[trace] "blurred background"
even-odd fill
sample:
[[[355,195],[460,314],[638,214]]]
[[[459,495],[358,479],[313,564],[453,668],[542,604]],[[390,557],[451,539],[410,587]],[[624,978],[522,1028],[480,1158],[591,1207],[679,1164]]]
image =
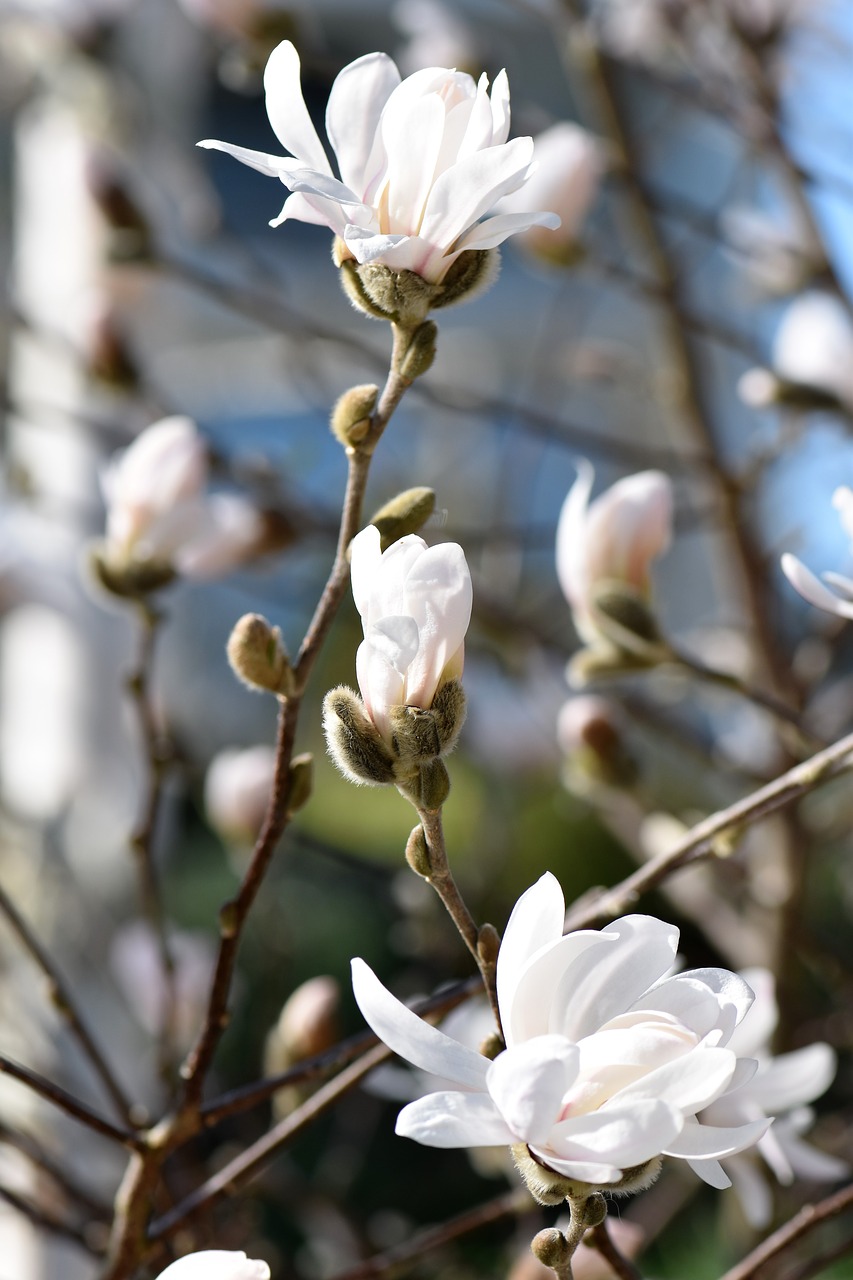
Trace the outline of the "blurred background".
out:
[[[155,1114],[162,1102],[154,1037],[162,1000],[157,944],[141,917],[131,838],[144,828],[152,750],[163,791],[148,828],[178,967],[178,1032],[186,1048],[199,1021],[221,903],[233,893],[261,819],[274,731],[274,701],[246,692],[227,668],[225,641],[241,613],[265,613],[296,652],[333,558],[346,466],[328,425],[329,406],[351,384],[383,380],[390,348],[388,328],[353,311],[339,289],[326,230],[293,222],[271,230],[285,192],[227,156],[194,148],[206,136],[277,153],[263,106],[262,66],[282,37],[298,45],[306,100],[319,123],[333,77],[348,60],[382,48],[407,72],[433,64],[510,77],[514,134],[562,136],[563,150],[541,150],[542,207],[563,212],[563,231],[518,237],[503,247],[501,276],[487,295],[440,315],[437,362],[407,396],[376,453],[367,512],[414,484],[435,488],[438,508],[423,536],[463,543],[475,581],[475,614],[465,656],[469,717],[454,761],[446,821],[450,858],[476,917],[502,927],[519,892],[551,869],[572,901],[596,885],[613,884],[696,822],[850,729],[852,647],[843,622],[800,601],[777,567],[785,549],[816,570],[851,571],[851,546],[830,501],[837,485],[853,484],[853,14],[844,0],[416,0],[337,3],[327,0],[0,0],[0,255],[4,292],[0,347],[5,412],[0,437],[0,881],[55,958],[131,1095]],[[285,837],[242,947],[233,1018],[216,1066],[219,1089],[244,1083],[363,1026],[349,994],[349,957],[362,954],[405,997],[470,974],[470,962],[438,903],[401,857],[414,817],[396,791],[352,789],[325,757],[319,703],[333,684],[353,684],[360,621],[347,599],[315,674],[296,749],[315,753],[315,793]],[[777,1050],[826,1039],[842,1059],[812,1135],[816,1146],[843,1159],[851,1155],[851,797],[843,779],[748,833],[725,863],[692,869],[640,905],[679,922],[688,965],[770,966],[782,1009]],[[506,1195],[513,1174],[394,1139],[391,1093],[415,1087],[390,1076],[346,1098],[237,1199],[225,1199],[176,1246],[245,1248],[281,1278],[356,1276],[359,1259],[405,1244],[418,1229]],[[675,483],[677,538],[655,571],[655,603],[665,631],[697,660],[785,703],[799,731],[732,689],[669,665],[571,693],[564,669],[578,642],[553,568],[556,518],[582,456],[596,466],[596,492],[628,473],[659,468]],[[157,594],[156,646],[149,666],[139,611],[107,596],[91,571],[91,544],[103,536],[105,463],[151,422],[177,412],[195,419],[208,446],[212,488],[248,498],[274,531],[261,556],[216,580],[179,579]],[[121,1163],[112,1148],[4,1079],[0,1101],[0,1278],[93,1278]],[[710,1192],[688,1173],[673,1170],[622,1215],[643,1225],[644,1275],[717,1277],[756,1237],[732,1192]],[[0,944],[3,1051],[93,1101],[98,1094],[4,908]],[[528,1239],[554,1216],[508,1207],[498,1225],[407,1264],[415,1275],[532,1277]],[[266,1129],[268,1103],[232,1119],[169,1170],[175,1200]],[[272,1030],[288,997],[318,974],[329,977],[304,1016],[320,1039]],[[771,1221],[782,1221],[818,1188],[776,1188]],[[152,715],[146,740],[126,686],[143,671]],[[849,1251],[818,1274],[853,1277]],[[68,1189],[50,1164],[74,1171]]]

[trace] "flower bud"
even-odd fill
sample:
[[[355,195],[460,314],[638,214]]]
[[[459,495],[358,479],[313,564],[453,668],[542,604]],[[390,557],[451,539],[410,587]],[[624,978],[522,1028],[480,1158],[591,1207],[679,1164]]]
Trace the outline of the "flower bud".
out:
[[[465,250],[455,261],[446,273],[436,291],[432,306],[436,309],[452,305],[464,299],[470,299],[478,294],[485,292],[496,280],[500,269],[500,254],[496,249],[484,250]]]
[[[666,647],[662,640],[657,621],[648,604],[638,593],[624,584],[605,581],[594,588],[592,595],[592,601],[601,634],[618,649],[652,661],[658,661],[667,656]]]
[[[88,566],[98,584],[110,594],[121,599],[141,599],[173,582],[177,576],[175,568],[168,562],[156,559],[131,560],[124,562],[116,562],[111,555],[109,545],[105,542],[98,542],[89,549]]]
[[[572,1251],[563,1232],[555,1227],[541,1230],[533,1239],[531,1243],[531,1250],[537,1259],[546,1266],[562,1275],[567,1273],[567,1269],[570,1265]]]
[[[493,925],[486,923],[479,928],[477,940],[477,952],[482,963],[491,967],[495,966],[500,945],[500,936]]]
[[[329,976],[316,976],[301,984],[286,1001],[279,1016],[274,1035],[281,1055],[280,1066],[273,1069],[283,1070],[290,1064],[321,1053],[335,1044],[339,1037],[338,1014],[340,1003],[340,987],[336,978]]]
[[[293,692],[294,684],[293,670],[282,642],[280,629],[272,626],[261,614],[246,614],[236,623],[228,640],[227,649],[228,660],[236,676],[249,687],[268,691],[284,697]]]
[[[299,811],[308,801],[313,789],[314,762],[312,753],[302,753],[291,760],[289,775],[289,781],[286,800],[286,811],[288,815],[292,815]]]
[[[220,751],[207,769],[204,788],[204,803],[206,816],[211,825],[227,843],[251,847],[260,832],[268,807],[274,779],[276,752],[272,746],[264,744],[244,749]]]
[[[341,395],[334,406],[331,418],[331,429],[336,438],[346,447],[353,447],[359,444],[368,433],[379,392],[378,386],[371,384],[361,384],[352,387]]]
[[[558,716],[557,732],[559,744],[566,757],[567,771],[567,784],[571,790],[584,793],[598,785],[625,787],[632,785],[637,779],[637,765],[625,746],[617,707],[606,699],[595,695],[578,695],[567,700]],[[592,651],[583,651],[587,656]]]
[[[394,758],[374,724],[367,714],[360,697],[343,685],[326,694],[323,705],[323,724],[329,754],[345,777],[357,784],[378,785],[394,782]]]
[[[419,823],[412,831],[406,843],[405,856],[408,864],[415,873],[425,879],[429,879],[432,871],[428,845],[423,828]]]
[[[400,788],[411,798],[413,794],[417,795],[417,808],[433,811],[439,810],[447,800],[450,790],[450,778],[446,767],[441,759],[435,759],[422,766],[417,777],[417,791]]]
[[[383,552],[390,546],[406,535],[418,533],[434,513],[435,505],[435,491],[426,487],[415,487],[402,492],[381,507],[371,518],[369,523],[378,529],[380,534],[380,547]]]
[[[405,382],[410,383],[428,371],[435,360],[438,328],[434,321],[425,321],[416,328],[406,349],[397,362],[397,372]]]

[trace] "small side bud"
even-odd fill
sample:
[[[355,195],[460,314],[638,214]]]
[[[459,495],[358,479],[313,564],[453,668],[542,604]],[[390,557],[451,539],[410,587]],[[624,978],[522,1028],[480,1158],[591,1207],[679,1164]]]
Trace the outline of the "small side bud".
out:
[[[484,965],[492,967],[496,964],[498,952],[500,945],[500,936],[497,930],[493,925],[486,923],[480,927],[477,940],[477,950],[480,960]]]
[[[436,288],[436,296],[431,305],[436,309],[454,304],[486,291],[496,281],[500,268],[500,256],[497,250],[467,250],[460,254]]]
[[[431,368],[436,354],[438,329],[436,323],[427,319],[416,328],[406,349],[397,362],[397,373],[407,382],[411,382],[424,374]]]
[[[570,1198],[582,1198],[599,1189],[587,1183],[567,1178],[548,1167],[532,1156],[526,1144],[521,1143],[511,1147],[511,1155],[518,1171],[524,1180],[531,1194],[538,1203],[548,1205],[557,1205]]]
[[[336,438],[346,447],[353,447],[359,444],[368,433],[379,392],[378,386],[371,384],[361,384],[352,387],[341,395],[334,406],[331,417],[331,429]]]
[[[359,265],[354,259],[343,256],[338,248],[344,243],[336,238],[333,249],[333,259],[339,268],[339,278],[343,291],[356,309],[373,318],[387,321],[390,317],[372,302],[364,288],[359,275]]]
[[[290,765],[290,772],[286,803],[286,810],[289,815],[295,814],[305,805],[310,797],[313,787],[314,762],[312,753],[303,753],[293,758]]]
[[[427,810],[437,810],[441,808],[448,798],[450,790],[450,778],[447,770],[441,759],[435,759],[421,767],[419,778],[420,806]]]
[[[234,937],[237,931],[238,915],[238,911],[237,904],[233,901],[229,901],[223,905],[219,913],[219,927],[221,936],[225,939]]]
[[[537,1259],[544,1265],[562,1275],[567,1274],[567,1269],[570,1265],[572,1251],[563,1232],[555,1227],[541,1230],[533,1239],[531,1243],[531,1250]]]
[[[374,724],[369,718],[358,695],[344,685],[326,694],[323,706],[323,723],[328,752],[340,771],[351,781],[357,784],[380,785],[392,783],[395,779],[394,770],[395,762]]]
[[[90,571],[96,582],[111,595],[123,600],[140,600],[173,582],[177,575],[172,565],[163,560],[154,559],[132,560],[116,563],[106,554],[105,544],[99,543],[90,548],[88,564]]]
[[[573,1205],[573,1217],[579,1220],[585,1228],[590,1229],[601,1225],[607,1217],[607,1202],[602,1192],[595,1192],[589,1196],[580,1204]]]
[[[478,1048],[478,1053],[492,1061],[506,1048],[503,1038],[495,1031],[486,1036],[481,1042]]]
[[[293,671],[283,644],[279,628],[273,626],[260,614],[245,614],[235,625],[228,640],[227,649],[228,660],[236,676],[248,687],[268,691],[285,697],[293,691]]]
[[[282,1007],[274,1033],[281,1053],[279,1071],[291,1064],[316,1055],[331,1047],[339,1037],[338,1014],[340,1003],[340,985],[334,977],[322,975],[310,979],[298,986]],[[265,1065],[269,1068],[269,1060]]]
[[[436,500],[434,491],[426,487],[415,487],[402,492],[381,507],[367,523],[374,526],[380,531],[380,546],[383,553],[390,546],[404,536],[418,533],[433,514]]]
[[[406,860],[413,871],[424,879],[429,879],[431,874],[431,864],[428,846],[423,828],[419,823],[412,831],[407,841],[405,852]]]
[[[402,704],[391,707],[389,713],[392,742],[398,761],[398,774],[402,777],[411,772],[421,764],[432,760],[440,754],[441,746],[434,717],[431,710]]]
[[[450,753],[455,747],[467,714],[466,696],[461,681],[453,678],[441,686],[434,697],[431,709],[442,753]]]

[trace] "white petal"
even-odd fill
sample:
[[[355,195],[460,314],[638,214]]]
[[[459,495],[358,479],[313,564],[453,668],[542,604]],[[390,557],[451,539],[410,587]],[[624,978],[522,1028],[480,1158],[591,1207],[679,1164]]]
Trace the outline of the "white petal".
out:
[[[489,1097],[480,1094],[444,1092],[431,1094],[407,1105],[399,1114],[395,1130],[398,1135],[408,1137],[425,1145],[443,1148],[474,1146],[510,1145],[516,1140]]]
[[[416,238],[400,234],[385,234],[354,225],[347,225],[343,238],[359,264],[379,261],[396,270],[410,270],[415,271],[422,256],[420,248],[413,242]]]
[[[548,1146],[560,1159],[601,1160],[623,1169],[644,1162],[659,1154],[675,1140],[683,1124],[682,1117],[659,1100],[641,1100],[627,1107],[607,1106],[593,1112],[568,1119],[555,1126],[549,1137]]]
[[[506,142],[509,134],[510,122],[510,105],[509,84],[506,70],[502,69],[494,80],[491,93],[491,108],[493,120],[493,126],[492,145],[500,145]]]
[[[365,200],[368,189],[384,164],[384,152],[379,135],[379,121],[385,103],[400,82],[400,75],[393,61],[383,53],[370,53],[345,66],[335,80],[330,93],[326,114],[326,130],[337,157],[342,180]]]
[[[529,230],[532,226],[541,226],[551,229],[557,229],[561,224],[561,219],[556,213],[544,212],[533,212],[529,213],[499,213],[475,225],[457,244],[457,250],[480,250],[489,249],[503,243],[509,236]]]
[[[405,703],[405,678],[388,660],[384,653],[366,639],[356,652],[356,669],[358,685],[369,716],[383,738],[390,742],[390,708]]]
[[[853,599],[853,580],[846,576],[832,571],[827,571],[822,574],[823,581],[840,593],[843,599],[849,600]]]
[[[313,168],[331,175],[331,169],[324,149],[306,107],[301,89],[300,62],[296,49],[290,41],[283,41],[273,51],[266,65],[264,79],[267,112],[274,132],[287,151]]]
[[[763,1067],[754,1087],[765,1113],[774,1115],[812,1101],[821,1095],[828,1087],[836,1073],[836,1055],[828,1044],[816,1043],[801,1049],[778,1056]]]
[[[405,616],[388,616],[379,620],[366,629],[365,640],[382,655],[398,674],[404,675],[417,653],[419,645],[419,635],[418,626],[413,617]]]
[[[436,94],[410,101],[404,109],[386,113],[383,118],[382,135],[387,157],[387,186],[383,199],[388,211],[388,223],[382,228],[390,233],[413,235],[419,233],[425,204],[433,183],[443,132],[445,109],[443,102]],[[417,139],[417,146],[413,146],[413,139]]]
[[[498,1109],[517,1138],[529,1143],[543,1144],[559,1116],[563,1097],[574,1081],[577,1074],[579,1056],[577,1047],[560,1036],[543,1036],[504,1051],[494,1061],[489,1069],[486,1080],[488,1090]]]
[[[206,139],[198,142],[197,146],[206,149],[215,149],[230,155],[245,164],[268,176],[281,177],[281,157],[275,156],[214,139]]]
[[[760,965],[741,970],[740,975],[754,993],[754,1002],[727,1044],[739,1055],[752,1056],[766,1051],[778,1021],[778,1009],[775,997],[775,979],[770,971]]]
[[[720,1010],[717,1025],[723,1032],[721,1044],[727,1044],[735,1028],[744,1018],[752,1005],[754,997],[752,990],[740,976],[727,970],[715,968],[687,970],[682,976],[704,984],[716,997]]]
[[[837,616],[853,619],[853,603],[842,601],[824,586],[817,577],[808,570],[805,565],[790,553],[785,553],[781,559],[781,567],[788,580],[801,596],[814,606]]]
[[[496,978],[498,1000],[508,1046],[512,1043],[508,1027],[510,1022],[513,997],[523,968],[534,954],[545,945],[561,938],[565,917],[564,897],[558,881],[551,873],[545,873],[516,903],[505,930],[498,956]]]
[[[688,1163],[691,1169],[704,1181],[709,1185],[717,1189],[725,1189],[731,1186],[732,1182],[720,1164],[714,1160],[689,1160]]]
[[[318,196],[312,196],[300,191],[288,196],[279,215],[268,224],[272,227],[278,227],[288,220],[299,220],[310,224],[326,226],[333,230],[341,209],[336,203]]]
[[[395,998],[382,984],[363,960],[357,958],[352,961],[353,988],[356,1000],[366,1020],[376,1034],[396,1053],[422,1069],[447,1078],[472,1091],[485,1091],[485,1081],[489,1063],[487,1059],[428,1024]]]
[[[722,1158],[743,1150],[755,1144],[770,1126],[770,1120],[762,1120],[734,1127],[720,1127],[687,1120],[679,1136],[667,1145],[664,1154],[694,1159]]]
[[[770,1224],[773,1214],[773,1199],[768,1181],[760,1164],[746,1154],[732,1157],[726,1161],[726,1170],[729,1174],[746,1220],[756,1230],[766,1227]]]
[[[564,501],[558,521],[556,540],[556,565],[558,578],[565,597],[570,606],[574,609],[584,604],[589,586],[589,577],[586,565],[587,558],[586,551],[585,528],[589,500],[594,480],[594,470],[588,461],[581,459],[577,465],[577,476]]]
[[[457,163],[438,177],[429,195],[420,232],[424,238],[445,249],[453,248],[457,239],[492,208],[501,195],[521,185],[532,158],[533,143],[531,138],[519,138],[508,143],[479,152]]]
[[[270,1272],[268,1265],[264,1262],[247,1258],[244,1252],[206,1250],[188,1255],[171,1264],[159,1275],[158,1280],[269,1280]]]
[[[720,1015],[720,1008],[717,996],[703,983],[680,974],[663,981],[641,997],[631,1006],[634,1011],[653,1010],[667,1013],[675,1017],[702,1039],[717,1025]]]
[[[408,704],[426,708],[430,706],[441,678],[449,662],[459,652],[470,622],[473,595],[471,577],[462,548],[456,543],[444,543],[427,549],[415,561],[405,578],[404,610],[416,621],[420,637],[420,647],[407,672],[406,699]]]
[[[694,1114],[719,1096],[731,1082],[737,1061],[734,1054],[728,1049],[705,1048],[700,1046],[690,1053],[661,1065],[614,1095],[612,1100],[614,1105],[626,1104],[634,1098],[659,1098],[670,1106],[688,1114]]]
[[[362,619],[368,616],[371,596],[381,557],[381,537],[378,529],[374,525],[369,525],[355,536],[350,544],[351,578],[351,587],[355,604]]]

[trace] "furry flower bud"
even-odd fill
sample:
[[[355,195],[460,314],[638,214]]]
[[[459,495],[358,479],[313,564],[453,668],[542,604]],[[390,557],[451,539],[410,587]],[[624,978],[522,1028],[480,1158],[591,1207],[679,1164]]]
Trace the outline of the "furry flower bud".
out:
[[[334,407],[331,418],[331,429],[336,438],[347,448],[356,446],[363,440],[370,428],[371,417],[374,411],[379,392],[378,386],[371,384],[361,384],[350,388],[340,396]]]
[[[262,615],[249,613],[240,618],[233,628],[227,644],[227,654],[229,662],[236,676],[249,687],[285,696],[293,691],[293,671],[282,641],[280,629],[272,626]]]
[[[370,524],[379,529],[381,551],[386,551],[392,544],[408,534],[418,533],[434,513],[435,505],[435,491],[426,487],[416,487],[401,492],[384,505],[371,517]]]

